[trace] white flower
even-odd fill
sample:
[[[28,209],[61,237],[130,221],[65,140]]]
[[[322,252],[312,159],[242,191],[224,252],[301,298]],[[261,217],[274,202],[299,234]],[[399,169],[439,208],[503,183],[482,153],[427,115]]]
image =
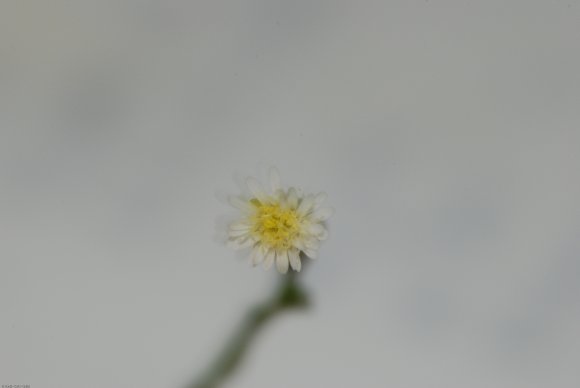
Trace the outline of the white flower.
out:
[[[291,187],[286,190],[281,186],[278,171],[274,168],[270,168],[270,190],[266,191],[256,179],[249,177],[246,182],[252,198],[230,197],[230,203],[241,211],[241,218],[229,225],[228,236],[228,244],[237,249],[252,248],[251,256],[253,265],[257,265],[263,262],[265,269],[269,269],[275,261],[279,273],[287,273],[289,265],[296,271],[301,271],[301,252],[312,259],[316,258],[319,242],[326,239],[328,234],[323,222],[333,214],[333,209],[329,207],[321,207],[327,196],[323,193],[312,195],[304,195],[301,190]]]

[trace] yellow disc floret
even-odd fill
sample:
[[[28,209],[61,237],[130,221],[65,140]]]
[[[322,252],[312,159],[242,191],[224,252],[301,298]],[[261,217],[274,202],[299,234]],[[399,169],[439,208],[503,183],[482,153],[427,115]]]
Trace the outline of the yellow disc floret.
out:
[[[300,225],[299,218],[294,209],[288,209],[284,208],[277,203],[272,204],[258,204],[256,213],[252,218],[252,234],[265,245],[276,250],[282,250],[289,249],[292,245],[293,240],[298,236],[300,229]]]

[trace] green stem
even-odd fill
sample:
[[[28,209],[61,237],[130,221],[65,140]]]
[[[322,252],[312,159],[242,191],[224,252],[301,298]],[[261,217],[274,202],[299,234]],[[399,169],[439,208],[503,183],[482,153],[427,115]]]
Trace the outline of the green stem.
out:
[[[271,299],[259,305],[252,309],[235,334],[226,345],[218,357],[210,366],[205,374],[198,380],[187,387],[189,388],[216,388],[236,370],[246,353],[252,341],[263,326],[275,316],[284,311],[295,308],[303,308],[308,306],[308,297],[306,293],[296,281],[296,273],[291,273],[285,275],[278,289],[273,295]]]

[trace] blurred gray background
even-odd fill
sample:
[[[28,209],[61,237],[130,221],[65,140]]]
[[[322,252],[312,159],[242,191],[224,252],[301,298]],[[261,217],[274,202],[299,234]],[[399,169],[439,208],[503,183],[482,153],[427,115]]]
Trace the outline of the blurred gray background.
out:
[[[575,388],[580,386],[580,2],[535,0],[249,1],[42,1],[2,0],[0,12],[0,384],[29,384],[33,387],[178,387],[203,370],[250,305],[267,297],[278,275],[253,268],[215,239],[219,217],[232,212],[220,198],[236,191],[235,174],[254,174],[263,163],[277,165],[285,183],[326,192],[337,211],[330,224],[331,236],[303,277],[315,303],[311,311],[286,314],[262,331],[242,369],[226,387],[253,388],[337,387],[458,388]]]

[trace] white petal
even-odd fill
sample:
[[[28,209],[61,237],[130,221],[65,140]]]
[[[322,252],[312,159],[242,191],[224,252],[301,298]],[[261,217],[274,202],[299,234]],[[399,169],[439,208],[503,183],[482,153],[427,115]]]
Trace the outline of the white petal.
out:
[[[248,237],[250,233],[249,230],[229,230],[228,233],[229,237],[236,238],[244,237]]]
[[[315,197],[315,206],[319,206],[321,204],[327,199],[328,195],[324,192],[319,192]]]
[[[247,221],[235,221],[237,222],[233,222],[229,225],[229,229],[232,230],[248,230],[252,227],[251,226]]]
[[[291,187],[288,192],[287,200],[288,206],[292,209],[296,209],[298,205],[298,196],[295,188]]]
[[[270,249],[267,253],[264,260],[264,269],[267,270],[271,267],[274,261],[275,257],[275,251],[272,249]]]
[[[285,274],[288,270],[289,263],[288,254],[287,250],[282,250],[277,252],[276,257],[276,264],[277,268],[280,273]]]
[[[313,238],[307,238],[309,239],[304,239],[305,244],[307,249],[311,249],[316,250],[319,248],[319,242],[317,239]]]
[[[255,178],[251,177],[250,177],[246,179],[246,184],[251,193],[262,203],[266,203],[268,198],[261,185]]]
[[[280,204],[280,206],[286,209],[290,209],[287,198],[287,194],[282,189],[278,189],[274,196],[275,201]]]
[[[314,235],[318,235],[322,233],[325,229],[321,224],[313,224],[308,227],[308,231],[312,234]]]
[[[293,249],[288,252],[289,261],[291,266],[295,271],[300,272],[301,268],[301,264],[300,255],[299,251],[297,249]]]
[[[252,252],[252,264],[255,266],[259,264],[263,261],[265,256],[264,255],[265,251],[262,245],[261,244],[257,244],[254,248]]]
[[[256,242],[253,238],[249,237],[250,238],[241,238],[230,240],[229,240],[227,245],[236,250],[240,250],[251,247]]]
[[[253,211],[254,207],[250,202],[243,199],[239,197],[234,196],[230,196],[228,199],[230,204],[234,207],[244,212],[249,213]]]
[[[314,236],[319,240],[324,240],[327,238],[328,234],[327,230],[325,228],[322,224],[313,224],[309,226],[308,231],[310,233]]]
[[[281,181],[280,176],[278,171],[275,167],[271,167],[269,173],[270,183],[271,189],[273,194],[274,193],[279,192],[277,191],[281,189]]]
[[[314,197],[311,195],[307,195],[301,202],[296,212],[300,215],[306,215],[312,208],[314,204]]]
[[[303,251],[309,258],[314,259],[317,257],[317,251],[313,249],[307,249]]]
[[[323,207],[325,208],[320,208],[315,211],[312,216],[315,220],[323,221],[327,219],[333,215],[334,213],[334,209],[330,207]]]
[[[297,239],[293,242],[293,245],[300,250],[303,251],[307,249],[303,239],[299,239],[301,238]]]

